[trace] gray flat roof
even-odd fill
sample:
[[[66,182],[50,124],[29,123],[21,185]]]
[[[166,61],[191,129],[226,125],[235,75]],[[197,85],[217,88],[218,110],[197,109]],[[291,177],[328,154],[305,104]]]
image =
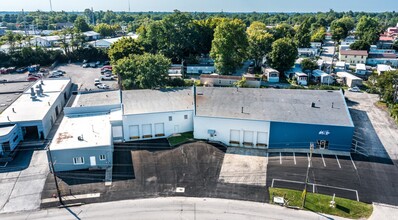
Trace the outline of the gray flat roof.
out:
[[[124,112],[126,115],[131,114],[139,114],[161,112],[191,110],[193,109],[193,96],[191,88],[175,88],[171,89],[147,90],[133,90],[123,91],[123,96]]]
[[[117,90],[115,91],[102,91],[87,93],[78,94],[72,106],[72,107],[89,106],[94,106],[111,105],[115,105],[120,104],[119,91]]]
[[[31,82],[6,82],[4,83],[0,83],[0,113],[4,111],[7,108],[17,99],[21,96],[23,92],[29,88],[33,83]]]
[[[283,122],[345,126],[353,126],[353,124],[346,105],[344,97],[340,91],[312,90],[280,89],[266,89],[234,88],[198,87],[197,92],[196,115],[200,116],[230,118],[243,119],[259,120]],[[310,107],[313,101],[316,107]]]

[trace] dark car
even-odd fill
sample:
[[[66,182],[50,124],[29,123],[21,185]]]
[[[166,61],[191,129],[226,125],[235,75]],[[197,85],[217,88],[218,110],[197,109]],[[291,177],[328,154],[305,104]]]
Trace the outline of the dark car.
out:
[[[104,61],[103,65],[110,65],[110,61]]]

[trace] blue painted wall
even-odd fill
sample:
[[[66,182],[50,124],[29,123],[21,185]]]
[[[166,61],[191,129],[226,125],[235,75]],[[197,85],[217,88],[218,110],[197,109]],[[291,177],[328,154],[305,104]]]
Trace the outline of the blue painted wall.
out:
[[[350,151],[353,137],[354,127],[331,126],[327,125],[319,125],[303,124],[295,123],[275,122],[271,122],[270,131],[269,149],[282,148],[309,148],[310,142],[316,143],[317,140],[325,140],[329,141],[329,150]]]

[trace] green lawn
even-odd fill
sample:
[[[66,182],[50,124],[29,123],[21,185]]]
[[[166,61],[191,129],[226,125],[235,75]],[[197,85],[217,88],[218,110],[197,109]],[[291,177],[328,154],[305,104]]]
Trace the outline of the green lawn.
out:
[[[347,199],[335,197],[336,208],[332,208],[329,206],[332,196],[324,195],[320,194],[308,193],[306,201],[305,209],[316,212],[349,218],[355,218],[353,219],[364,218],[368,218],[372,213],[373,209],[372,205]],[[301,207],[302,203],[302,191],[292,190],[288,189],[274,188],[269,187],[269,191],[271,200],[272,203],[273,194],[275,196],[283,196],[289,201],[288,206],[294,206]]]
[[[169,137],[168,139],[170,146],[174,146],[185,142],[191,139],[193,139],[193,132],[187,132],[185,133],[178,134],[175,136]]]

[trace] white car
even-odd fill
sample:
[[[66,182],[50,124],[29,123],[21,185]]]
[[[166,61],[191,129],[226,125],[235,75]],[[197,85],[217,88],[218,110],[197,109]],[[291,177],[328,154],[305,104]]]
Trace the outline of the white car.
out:
[[[103,75],[99,78],[102,80],[114,80],[114,77],[111,75]]]
[[[353,92],[360,92],[361,90],[356,86],[353,87],[348,89],[348,91]]]
[[[97,87],[100,89],[109,89],[109,86],[105,84],[101,83],[102,84],[98,84]]]

